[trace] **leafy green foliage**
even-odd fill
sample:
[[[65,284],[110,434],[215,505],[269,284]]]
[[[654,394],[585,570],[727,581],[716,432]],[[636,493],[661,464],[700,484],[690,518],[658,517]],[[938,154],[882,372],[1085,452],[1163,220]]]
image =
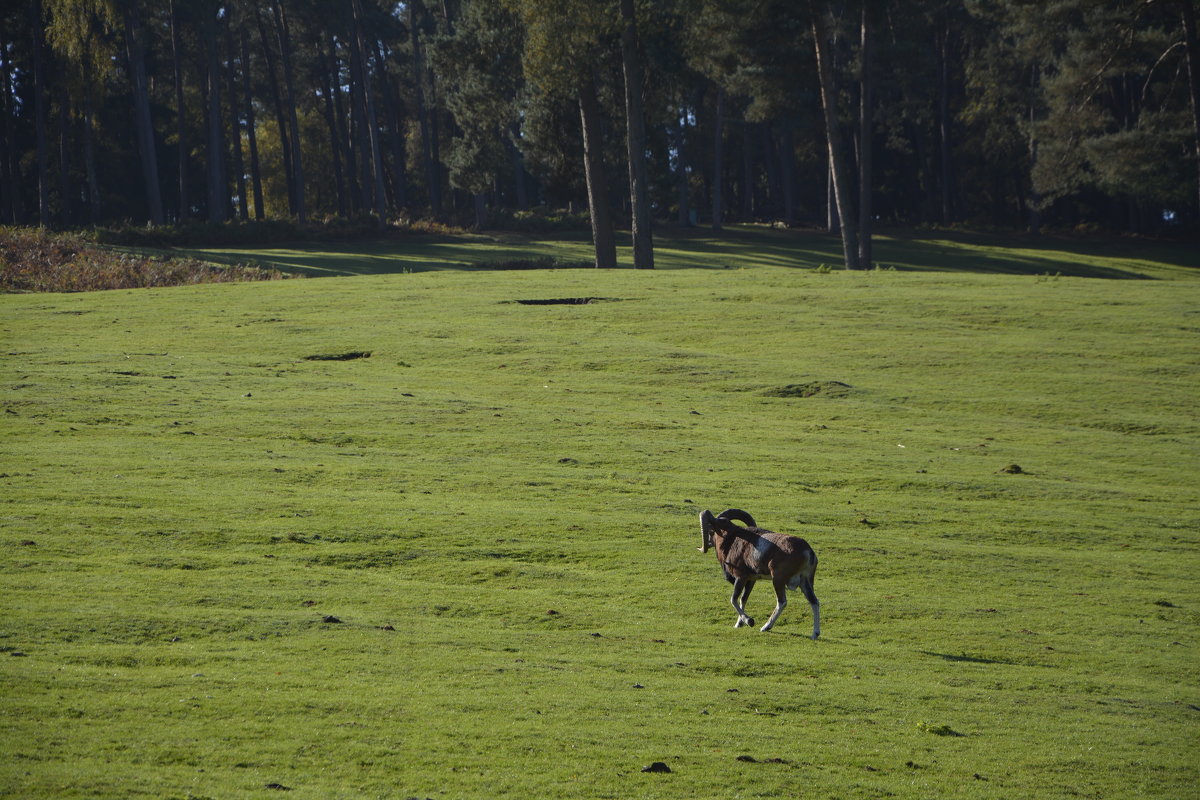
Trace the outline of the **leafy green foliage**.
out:
[[[516,15],[500,0],[477,0],[466,5],[454,31],[435,40],[430,56],[445,85],[447,106],[458,121],[459,131],[451,143],[447,158],[452,184],[473,194],[482,194],[493,189],[497,173],[503,174],[505,162],[511,162],[510,150],[516,147],[510,136],[519,127],[519,112],[516,100],[521,88],[522,32]]]
[[[1014,112],[1026,139],[1036,143],[1036,155],[1030,163],[1033,186],[1044,205],[1099,189],[1112,197],[1129,198],[1161,206],[1188,202],[1196,193],[1194,170],[1180,172],[1179,167],[1195,158],[1196,139],[1187,115],[1186,78],[1180,79],[1179,68],[1186,73],[1177,6],[1150,7],[1131,1],[1099,5],[1081,0],[1062,0],[1049,4],[1017,3],[977,4],[977,14],[998,24],[997,35],[982,50],[985,57],[971,67],[983,80],[978,84],[981,97],[1001,98]],[[1003,72],[1013,79],[1008,86],[996,78]],[[972,113],[978,113],[981,103],[976,99]]]
[[[1200,778],[1190,745],[1196,728],[1197,517],[1196,322],[1200,288],[1182,253],[1156,255],[1156,280],[1033,279],[1034,251],[919,242],[886,256],[900,271],[820,274],[784,264],[814,263],[801,238],[734,238],[679,270],[456,271],[130,292],[2,296],[0,558],[6,610],[0,629],[0,794],[30,798],[245,797],[964,797],[1187,796]],[[805,536],[818,551],[824,638],[810,642],[807,604],[793,601],[771,635],[734,627],[725,582],[699,545],[698,510],[744,506],[767,528]],[[845,396],[767,397],[765,389],[834,380],[855,388]],[[1129,274],[1133,256],[1077,252],[1079,268]],[[515,299],[598,297],[609,303],[525,305]],[[309,362],[308,354],[369,352],[370,358]],[[763,587],[749,600],[752,614],[771,607]]]

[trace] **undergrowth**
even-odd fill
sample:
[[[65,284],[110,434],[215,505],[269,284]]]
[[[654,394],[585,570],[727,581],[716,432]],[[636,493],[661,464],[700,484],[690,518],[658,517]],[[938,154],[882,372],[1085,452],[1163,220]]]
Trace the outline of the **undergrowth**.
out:
[[[174,286],[191,284],[282,279],[285,275],[277,270],[237,265],[218,267],[193,258],[153,257],[113,251],[89,242],[81,235],[72,233],[55,233],[35,228],[0,228],[0,292],[73,292]]]
[[[323,242],[369,239],[390,239],[427,235],[443,236],[464,234],[468,225],[464,220],[445,222],[423,218],[399,217],[380,223],[377,217],[368,214],[349,217],[330,216],[302,223],[286,219],[218,223],[203,221],[190,221],[158,226],[143,226],[130,223],[93,229],[84,234],[98,243],[131,247],[182,247],[264,245],[298,241]],[[589,230],[587,214],[573,214],[539,208],[527,211],[495,211],[490,217],[488,228],[527,234],[559,233]]]

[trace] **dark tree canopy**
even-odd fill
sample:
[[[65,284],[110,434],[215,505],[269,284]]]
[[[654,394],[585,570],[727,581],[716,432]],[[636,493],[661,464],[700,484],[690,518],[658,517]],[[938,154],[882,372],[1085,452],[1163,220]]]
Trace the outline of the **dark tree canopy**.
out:
[[[589,212],[599,263],[610,264],[612,227],[632,228],[639,265],[653,265],[650,225],[755,221],[838,229],[845,235],[847,266],[870,264],[870,230],[879,225],[963,224],[1013,228],[1102,229],[1150,233],[1197,224],[1200,213],[1200,62],[1193,0],[560,0],[36,0],[0,9],[0,224],[78,225],[372,216],[379,220],[428,217],[480,227],[518,219],[539,207]]]

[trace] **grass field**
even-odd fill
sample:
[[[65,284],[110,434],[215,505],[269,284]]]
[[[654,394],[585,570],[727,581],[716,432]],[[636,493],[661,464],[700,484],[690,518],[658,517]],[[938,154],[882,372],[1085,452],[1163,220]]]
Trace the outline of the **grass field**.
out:
[[[745,230],[725,240],[663,241],[659,271],[461,269],[525,252],[578,259],[579,242],[426,242],[442,251],[293,249],[315,271],[413,273],[65,295],[0,295],[0,597],[0,796],[28,798],[751,798],[1196,798],[1200,787],[1200,556],[1200,273],[1184,251],[1054,244],[1003,251],[997,242],[949,236],[882,240],[879,257],[898,271],[823,274],[810,268],[837,253],[830,239]],[[733,628],[734,614],[712,553],[701,556],[698,511],[745,507],[767,528],[805,536],[818,552],[823,638],[812,642],[808,606],[798,594],[771,633]],[[762,621],[773,603],[763,586],[748,607]],[[599,298],[588,304],[522,304],[564,298]],[[661,760],[671,773],[641,772]]]
[[[1080,238],[1007,236],[949,231],[893,231],[874,237],[875,260],[882,266],[901,270],[1102,277],[1122,279],[1196,277],[1200,270],[1200,248],[1134,239],[1089,240]],[[170,250],[165,252],[229,263],[255,263],[268,268],[315,276],[362,275],[438,270],[487,270],[515,262],[548,258],[574,265],[593,262],[594,256],[588,236],[583,233],[544,238],[501,232],[458,236],[412,235],[402,241],[297,243],[287,247],[214,247]],[[841,242],[835,237],[753,226],[731,226],[718,236],[703,228],[661,230],[655,238],[655,259],[657,268],[742,268],[766,266],[804,268],[841,264]],[[628,235],[618,235],[620,264],[632,263]]]

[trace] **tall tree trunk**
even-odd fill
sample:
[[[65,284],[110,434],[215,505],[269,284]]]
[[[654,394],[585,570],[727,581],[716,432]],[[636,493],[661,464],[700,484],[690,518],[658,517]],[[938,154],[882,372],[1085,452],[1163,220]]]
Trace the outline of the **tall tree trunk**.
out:
[[[748,222],[754,220],[754,171],[753,130],[756,124],[744,121],[741,127],[741,145],[742,165],[741,174],[742,182],[741,189],[742,219]]]
[[[34,74],[36,147],[38,178],[38,192],[39,224],[43,227],[50,226],[49,195],[50,191],[49,182],[47,124],[47,82],[45,60],[44,29],[41,0],[33,0],[29,7],[30,23],[34,35],[33,41]]]
[[[223,25],[226,48],[226,62],[227,90],[230,113],[231,142],[233,159],[231,166],[234,173],[236,190],[238,195],[238,217],[243,222],[249,221],[249,206],[242,148],[241,114],[237,84],[237,74],[235,64],[237,57],[234,47],[231,26],[227,19]],[[244,61],[241,69],[246,70]]]
[[[94,118],[92,94],[92,89],[89,85],[85,90],[84,97],[84,152],[85,170],[88,193],[89,211],[89,222],[94,225],[99,223],[101,214],[101,202],[96,167],[94,141]]]
[[[1035,109],[1033,100],[1031,98],[1029,108],[1029,136],[1028,149],[1030,162],[1029,167],[1029,179],[1028,228],[1029,232],[1036,235],[1040,234],[1041,224],[1041,196],[1033,182],[1032,176],[1037,164],[1039,155],[1035,127]],[[1037,86],[1039,70],[1035,65],[1032,69],[1031,89]]]
[[[394,193],[394,204],[397,209],[408,207],[408,193],[406,171],[406,148],[404,139],[402,101],[386,69],[387,55],[380,40],[376,39],[375,44],[376,62],[379,66],[380,95],[384,103],[384,111],[390,130],[390,141],[394,166],[392,172]]]
[[[519,137],[519,126],[514,122],[511,127],[511,135],[508,141],[513,164],[516,202],[518,210],[527,211],[530,206],[528,187],[528,180],[523,157],[519,147],[515,143]]]
[[[345,193],[345,180],[343,172],[343,166],[341,136],[334,107],[333,86],[337,84],[338,79],[335,73],[336,61],[327,53],[319,33],[314,43],[319,59],[321,87],[325,119],[329,132],[335,183],[336,200],[339,216],[347,217],[348,211]]]
[[[632,238],[634,267],[640,269],[654,269],[653,234],[653,217],[648,196],[646,157],[643,72],[639,50],[634,0],[620,0],[620,10],[623,24],[620,36],[624,77],[628,165],[632,214]]]
[[[473,198],[475,217],[475,230],[483,230],[487,228],[488,220],[486,194],[482,193],[475,193]]]
[[[352,131],[357,168],[357,179],[359,191],[358,202],[359,211],[368,210],[374,207],[373,181],[370,158],[370,143],[365,100],[366,94],[363,88],[365,81],[365,59],[357,36],[350,36],[350,43]]]
[[[1198,193],[1197,213],[1200,218],[1200,47],[1197,43],[1197,38],[1194,0],[1181,0],[1183,34],[1185,40],[1189,82],[1189,93],[1191,104],[1195,141]]]
[[[952,153],[951,130],[952,123],[949,105],[950,87],[950,46],[951,26],[948,18],[943,21],[942,29],[939,33],[939,98],[938,115],[940,154],[941,221],[943,225],[948,225],[956,221],[953,199]]]
[[[342,150],[343,167],[346,183],[346,194],[347,210],[352,213],[358,208],[359,198],[359,187],[356,169],[354,131],[350,114],[346,112],[343,98],[340,62],[336,43],[330,34],[327,41],[331,72],[334,80],[331,86],[335,120],[337,124]],[[353,83],[354,68],[351,64],[351,82]]]
[[[254,217],[256,221],[262,221],[264,217],[264,207],[261,174],[257,142],[256,124],[251,79],[251,65],[246,33],[244,27],[240,31],[240,45],[244,94],[246,114],[247,141],[250,159],[250,168],[254,207]]]
[[[795,148],[794,129],[790,120],[785,120],[782,126],[780,149],[780,175],[783,203],[783,218],[785,225],[792,226],[796,221],[795,198]]]
[[[437,93],[438,87],[434,73],[427,68],[429,106],[428,110],[430,122],[431,140],[430,144],[432,169],[434,177],[434,201],[435,215],[439,216],[443,214],[447,203],[446,193],[449,187],[451,196],[449,203],[451,210],[457,209],[458,196],[446,182],[447,171],[440,157],[441,132],[444,113],[441,108]]]
[[[151,222],[156,225],[163,225],[164,217],[159,178],[154,133],[149,102],[148,82],[146,70],[141,27],[136,0],[132,0],[125,6],[124,19],[124,33],[133,86],[136,134],[141,161],[148,211]]]
[[[363,27],[361,0],[352,0],[352,10],[356,34],[362,59],[362,70],[363,76],[362,89],[364,96],[373,165],[373,180],[375,200],[375,210],[379,227],[382,229],[386,223],[384,166],[383,165],[379,129],[377,122],[371,76],[371,66],[367,56],[369,52]]]
[[[773,216],[777,219],[781,217],[780,209],[782,204],[782,187],[778,141],[774,125],[770,123],[762,123],[757,126],[760,133],[761,150],[763,155],[762,160],[766,177],[766,193],[758,214],[766,213]]]
[[[873,157],[873,81],[871,73],[871,36],[868,3],[864,3],[861,12],[860,41],[860,93],[859,124],[860,152],[858,166],[859,183],[858,188],[859,214],[858,237],[858,260],[860,269],[869,269],[872,265],[872,188],[873,182],[872,169]]]
[[[683,108],[676,110],[675,141],[675,146],[677,157],[676,171],[677,203],[678,207],[677,224],[682,227],[690,226],[690,190],[685,154],[686,140],[686,115]]]
[[[0,225],[14,224],[12,196],[17,190],[17,181],[11,170],[11,152],[16,148],[12,141],[11,108],[12,98],[7,51],[7,32],[1,15],[0,17],[0,83],[3,87],[3,93],[0,97],[0,114],[3,118],[0,128]]]
[[[292,144],[291,152],[292,160],[291,167],[295,189],[296,215],[300,223],[306,222],[305,182],[302,160],[302,148],[299,130],[297,104],[288,20],[283,2],[277,0],[272,3],[279,41],[288,112],[288,121]]]
[[[428,199],[435,218],[441,214],[441,197],[439,171],[436,163],[434,143],[436,121],[431,121],[425,89],[425,70],[419,33],[416,4],[409,2],[408,7],[417,107],[418,120],[422,141],[422,151]]]
[[[589,77],[580,84],[579,101],[584,150],[584,162],[595,256],[595,267],[600,268],[612,268],[617,266],[615,242],[608,202],[605,171],[602,156],[602,138],[600,129],[599,106],[594,77]]]
[[[8,33],[4,23],[4,16],[0,14],[0,83],[3,87],[3,126],[0,150],[0,222],[14,225],[23,221],[23,210],[20,194],[20,173],[16,142],[14,119],[16,111],[16,100],[14,96],[12,78],[12,66],[9,60]]]
[[[826,157],[826,210],[826,233],[840,233],[840,219],[838,214],[831,156],[827,152]]]
[[[292,144],[289,138],[287,120],[278,81],[274,54],[270,45],[270,37],[256,5],[253,12],[267,64],[266,70],[281,147],[283,166],[288,195],[289,213],[293,215],[297,214],[296,193],[293,171]]]
[[[206,72],[206,85],[208,105],[207,124],[207,184],[208,220],[220,224],[228,219],[229,194],[226,181],[224,136],[222,132],[221,83],[221,70],[217,36],[217,20],[214,8],[205,9],[205,14],[202,24],[207,67]]]
[[[723,150],[725,103],[725,90],[723,86],[718,85],[717,89],[714,125],[714,149],[713,172],[710,186],[712,206],[712,230],[717,231],[722,231],[723,203],[723,165],[724,157]]]
[[[179,0],[170,0],[170,33],[171,37],[174,93],[176,108],[178,207],[177,217],[180,221],[190,217],[191,200],[190,195],[187,131],[184,97],[184,87],[182,69],[181,22],[178,4]]]
[[[61,92],[59,100],[59,186],[60,204],[59,215],[60,223],[65,227],[70,227],[72,223],[72,209],[70,185],[71,162],[70,129],[70,106],[67,88],[64,82],[61,88]]]
[[[858,222],[851,198],[851,165],[843,140],[837,105],[838,93],[833,57],[834,46],[829,37],[823,8],[814,8],[812,19],[814,43],[820,83],[824,122],[828,146],[830,167],[837,212],[840,223],[845,265],[847,269],[859,269],[858,234]]]

